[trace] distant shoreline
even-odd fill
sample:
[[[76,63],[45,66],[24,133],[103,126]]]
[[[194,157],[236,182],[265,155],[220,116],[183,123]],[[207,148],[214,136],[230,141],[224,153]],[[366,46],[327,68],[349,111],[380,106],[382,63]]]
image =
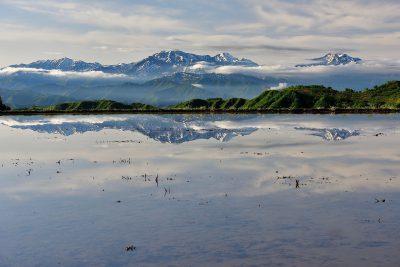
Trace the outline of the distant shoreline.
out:
[[[230,110],[184,109],[159,109],[155,110],[87,110],[65,111],[46,111],[24,110],[19,110],[0,111],[0,116],[21,115],[84,115],[129,114],[383,114],[400,113],[400,109],[273,109],[237,110]]]

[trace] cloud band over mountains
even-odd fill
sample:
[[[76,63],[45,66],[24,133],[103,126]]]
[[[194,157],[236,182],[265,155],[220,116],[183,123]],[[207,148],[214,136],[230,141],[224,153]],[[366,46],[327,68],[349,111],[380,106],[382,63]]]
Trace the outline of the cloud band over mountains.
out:
[[[19,74],[31,74],[38,75],[55,77],[62,78],[75,78],[80,79],[78,78],[101,79],[123,79],[125,80],[129,78],[126,74],[114,74],[106,73],[99,71],[92,71],[80,72],[70,71],[52,70],[48,70],[32,68],[23,68],[7,67],[0,70],[0,76],[9,76]]]
[[[384,60],[378,61],[364,60],[360,63],[350,63],[346,65],[332,66],[321,66],[299,67],[278,65],[242,66],[226,65],[228,66],[218,66],[205,62],[200,62],[186,68],[186,72],[195,74],[210,73],[229,75],[230,74],[240,74],[257,77],[263,79],[274,79],[277,83],[271,86],[271,89],[281,89],[294,84],[321,84],[334,87],[338,89],[348,88],[360,89],[373,86],[391,80],[398,80],[400,76],[400,61],[392,61]],[[84,71],[80,72],[72,71],[50,70],[32,68],[12,67],[7,67],[0,70],[0,80],[9,76],[26,81],[33,78],[36,82],[45,83],[46,79],[67,80],[74,80],[87,79],[97,83],[104,81],[123,83],[129,81],[139,83],[147,81],[133,75],[107,73],[100,71]],[[203,85],[200,83],[194,83],[193,86],[202,89]],[[172,75],[173,73],[164,75]]]

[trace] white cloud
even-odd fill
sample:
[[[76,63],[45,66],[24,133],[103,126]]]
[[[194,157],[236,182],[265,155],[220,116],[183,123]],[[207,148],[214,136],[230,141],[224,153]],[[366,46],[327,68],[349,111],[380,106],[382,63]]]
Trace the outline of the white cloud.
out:
[[[21,68],[7,67],[0,70],[0,76],[8,76],[19,73],[34,74],[49,76],[57,77],[74,78],[82,78],[101,79],[105,79],[126,78],[130,78],[123,74],[110,74],[99,71],[77,72],[70,71],[52,70],[48,70],[32,68]]]
[[[250,0],[249,4],[254,6],[254,12],[260,19],[266,23],[267,27],[277,29],[277,31],[291,30],[302,31],[312,30],[327,34],[331,32],[347,30],[357,30],[378,31],[397,30],[400,26],[400,21],[397,16],[400,12],[400,6],[398,2],[390,1],[377,1],[359,0],[349,1],[345,0],[329,1],[320,0],[298,1],[285,1],[271,0],[267,1],[255,0]]]
[[[18,12],[9,12],[0,19],[0,49],[7,52],[2,57],[2,65],[38,60],[43,51],[57,51],[69,57],[101,62],[107,64],[136,61],[160,50],[179,49],[201,54],[215,54],[224,50],[231,52],[237,56],[249,58],[261,64],[295,65],[305,58],[316,57],[332,50],[340,52],[354,52],[355,56],[370,59],[388,58],[399,61],[398,50],[400,43],[400,2],[392,0],[375,1],[369,0],[339,1],[309,0],[298,1],[258,0],[248,0],[244,1],[232,0],[210,1],[195,5],[201,1],[194,0],[189,3],[178,0],[169,0],[167,6],[164,1],[149,1],[144,5],[138,5],[137,1],[99,1],[93,2],[71,0],[61,1],[39,0],[35,1],[21,0],[2,0],[0,4]],[[201,15],[206,19],[200,21],[196,18]],[[17,16],[23,13],[28,19]],[[242,16],[236,16],[239,10]]]
[[[254,67],[238,66],[221,66],[219,67],[199,64],[195,65],[195,69],[190,71],[196,72],[200,72],[226,74],[231,74],[238,73],[257,77],[273,81],[277,80],[278,85],[271,88],[277,90],[285,88],[289,85],[300,84],[322,84],[333,87],[338,89],[345,88],[361,89],[384,83],[390,80],[400,80],[400,62],[388,60],[389,61],[382,60],[380,61],[364,61],[361,63],[351,63],[346,65],[332,66],[322,66],[300,67],[277,65],[268,66],[266,65]]]
[[[98,50],[105,51],[109,49],[108,46],[94,46],[93,49]]]
[[[78,23],[101,27],[101,29],[124,29],[131,32],[138,31],[144,32],[161,31],[171,31],[171,29],[177,29],[181,30],[188,29],[187,24],[178,20],[172,16],[168,16],[164,13],[158,12],[157,8],[149,6],[137,6],[133,8],[126,7],[118,10],[114,10],[98,4],[87,4],[80,2],[59,2],[40,0],[42,1],[30,1],[18,0],[16,1],[8,1],[9,4],[17,8],[34,13],[42,14],[54,17],[65,23]],[[175,12],[169,12],[171,14]]]
[[[112,121],[123,121],[127,119],[119,116],[103,116],[81,116],[65,117],[61,116],[55,117],[50,117],[36,118],[32,117],[28,118],[21,118],[0,117],[0,124],[6,125],[11,127],[16,126],[34,126],[39,125],[54,124],[58,125],[66,123],[73,123],[77,122],[86,123],[100,123]]]
[[[135,51],[135,48],[123,47],[118,47],[116,50],[121,53],[130,53]]]
[[[280,83],[276,86],[270,87],[270,90],[280,90],[284,89],[288,87],[288,84],[286,83]]]
[[[293,67],[290,67],[279,65],[266,66],[266,65],[254,67],[238,66],[224,66],[211,68],[210,66],[204,68],[204,71],[209,72],[213,72],[223,74],[241,73],[258,76],[266,76],[270,75],[287,76],[322,74],[331,74],[331,75],[343,73],[363,73],[367,72],[376,73],[397,73],[400,77],[400,65],[398,62],[386,61],[365,61],[362,63],[351,63],[346,65],[332,66]]]
[[[268,74],[277,73],[287,69],[279,65],[274,65],[270,66],[265,65],[261,66],[250,67],[242,66],[223,66],[212,69],[207,69],[208,72],[213,72],[221,74],[228,74],[239,73],[252,75],[259,76],[264,76]]]
[[[192,86],[199,88],[202,88],[205,87],[201,84],[192,84]]]

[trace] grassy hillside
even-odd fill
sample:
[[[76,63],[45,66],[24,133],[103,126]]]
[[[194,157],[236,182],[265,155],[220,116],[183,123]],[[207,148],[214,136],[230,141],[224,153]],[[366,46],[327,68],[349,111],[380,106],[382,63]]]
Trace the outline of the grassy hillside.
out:
[[[188,101],[186,101],[172,107],[170,108],[177,109],[199,109],[210,110],[210,109],[214,110],[235,109],[237,109],[241,107],[245,104],[247,100],[242,98],[233,98],[226,100],[225,100],[221,98],[212,98],[207,100],[199,99],[195,99]]]
[[[354,109],[396,109],[400,108],[400,81],[391,81],[379,86],[359,92],[348,89],[344,91],[337,91],[331,88],[317,85],[309,86],[295,86],[287,88],[283,90],[268,90],[253,99],[247,100],[234,98],[226,100],[220,99],[209,99],[205,100],[197,99],[180,103],[180,104],[171,107],[175,109],[187,109],[226,110],[234,109],[245,110],[274,109],[327,109],[331,108]]]
[[[79,101],[59,104],[57,105],[53,105],[45,107],[33,107],[32,110],[39,111],[65,111],[69,112],[82,111],[90,111],[123,110],[148,110],[155,109],[155,107],[145,104],[137,103],[133,103],[129,105],[123,104],[118,102],[107,100],[100,100],[96,101]]]

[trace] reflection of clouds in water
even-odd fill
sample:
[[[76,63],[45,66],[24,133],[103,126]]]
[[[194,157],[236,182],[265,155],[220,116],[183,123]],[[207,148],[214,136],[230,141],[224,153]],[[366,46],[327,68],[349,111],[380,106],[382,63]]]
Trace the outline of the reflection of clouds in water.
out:
[[[0,122],[13,128],[22,129],[29,129],[41,133],[46,133],[59,134],[68,136],[80,133],[101,131],[107,129],[114,129],[126,131],[137,131],[155,140],[165,143],[180,143],[202,139],[208,139],[212,138],[224,142],[230,141],[233,137],[249,135],[258,129],[250,127],[234,128],[222,128],[215,126],[212,122],[208,122],[201,120],[182,120],[181,117],[172,117],[149,115],[142,115],[127,118],[119,117],[110,117],[112,118],[90,116],[74,118],[68,117],[32,120],[14,119],[15,120],[6,119]]]
[[[292,176],[304,181],[310,181],[311,176],[316,181],[323,177],[331,177],[330,184],[311,183],[301,190],[308,193],[340,191],[363,188],[370,190],[399,188],[398,180],[388,181],[389,177],[397,177],[399,158],[397,150],[398,136],[394,133],[378,137],[364,133],[384,128],[389,129],[388,121],[381,118],[365,118],[355,123],[351,121],[332,120],[330,116],[303,116],[304,120],[300,120],[301,116],[262,116],[258,117],[250,116],[235,121],[233,117],[227,116],[230,120],[224,121],[222,115],[218,121],[213,117],[187,118],[183,116],[162,116],[146,115],[144,116],[122,116],[110,121],[100,117],[101,123],[86,123],[90,119],[86,117],[83,123],[70,122],[51,126],[38,124],[36,130],[51,133],[56,129],[63,131],[66,125],[79,125],[78,130],[94,132],[63,139],[66,142],[52,142],[36,132],[35,144],[29,146],[21,145],[30,142],[32,134],[15,136],[17,132],[3,131],[2,136],[16,156],[25,155],[25,158],[41,159],[45,164],[39,169],[35,170],[27,183],[21,184],[16,180],[14,185],[3,186],[2,193],[24,194],[37,191],[43,193],[56,191],[60,193],[69,188],[85,191],[94,186],[94,182],[86,180],[92,175],[96,177],[96,183],[103,184],[111,181],[116,182],[116,190],[122,185],[118,183],[122,175],[135,175],[160,173],[160,178],[177,174],[177,178],[171,185],[181,189],[174,192],[184,195],[200,195],[212,197],[220,195],[224,190],[234,194],[245,196],[263,195],[292,189],[276,184],[277,176]],[[316,124],[334,126],[352,125],[363,129],[363,138],[355,138],[350,142],[321,142],[291,126],[296,125]],[[200,139],[208,136],[221,140],[237,135],[236,129],[250,129],[251,135],[222,144],[211,140],[200,140],[180,146],[161,145],[157,142],[149,142],[139,132],[162,142]],[[61,159],[74,156],[76,165],[61,165],[64,174],[55,175],[55,159]],[[111,161],[131,157],[134,168],[112,165]],[[36,180],[32,178],[39,174],[45,177],[61,178],[50,183],[46,180]],[[275,128],[266,128],[256,131],[254,125],[275,125]],[[107,142],[107,140],[134,140],[141,142],[119,143]],[[196,186],[187,191],[186,179],[195,182]],[[149,184],[135,183],[134,188],[139,190]],[[25,174],[25,169],[11,170],[10,177],[16,172]],[[124,129],[125,126],[126,132],[109,130],[98,133],[103,129]],[[325,128],[301,130],[317,130],[317,134],[324,134]],[[8,153],[5,149],[1,160],[6,162]],[[17,126],[32,129],[33,125]],[[132,128],[138,133],[133,135],[129,132]],[[228,127],[216,131],[222,124]],[[347,138],[339,134],[337,138]],[[53,168],[50,173],[44,171]],[[98,164],[91,164],[95,159]],[[71,121],[75,117],[65,119]],[[75,118],[79,122],[81,118]]]
[[[117,121],[126,120],[126,116],[101,115],[86,116],[75,115],[71,116],[20,116],[0,117],[0,124],[2,124],[10,127],[27,126],[25,127],[32,126],[52,124],[57,125],[68,123],[76,123],[76,122],[89,124],[96,123],[100,123],[108,121]]]
[[[343,260],[343,253],[363,257],[371,255],[366,261],[376,263],[376,247],[384,246],[388,266],[394,266],[397,259],[399,215],[397,202],[399,198],[400,182],[399,170],[400,162],[398,133],[389,132],[377,137],[371,134],[377,129],[390,129],[398,123],[385,119],[353,116],[354,120],[337,120],[327,116],[287,116],[281,117],[259,116],[244,120],[178,119],[172,122],[207,133],[206,129],[241,129],[258,125],[270,125],[275,127],[258,129],[250,135],[223,143],[212,139],[173,145],[150,140],[138,132],[107,130],[65,136],[18,130],[0,124],[0,147],[0,163],[5,164],[0,170],[0,195],[2,206],[2,225],[7,229],[2,236],[2,253],[22,262],[18,266],[29,265],[34,258],[39,262],[49,257],[48,266],[56,265],[64,255],[69,261],[61,264],[76,266],[83,257],[96,265],[103,265],[122,257],[125,245],[131,243],[140,246],[137,254],[122,265],[132,265],[132,260],[144,267],[150,258],[153,265],[162,265],[166,262],[185,266],[202,259],[226,256],[225,265],[260,265],[284,251],[288,252],[276,261],[273,265],[310,265],[310,260],[301,248],[312,249],[315,253],[326,257],[312,265],[324,265],[330,258],[333,265]],[[343,142],[328,142],[293,128],[300,125],[323,125],[315,128],[363,129],[362,136]],[[141,123],[142,128],[165,132],[166,125]],[[122,116],[125,120],[113,120],[112,125],[124,124],[135,116]],[[171,263],[171,255],[185,255],[187,262],[180,260]],[[158,121],[171,122],[172,116],[162,116]],[[245,251],[249,261],[238,262]],[[375,203],[374,198],[386,199],[386,203]],[[53,142],[53,137],[62,138],[65,142]],[[13,256],[21,247],[24,255]],[[300,188],[295,188],[295,179],[300,180]],[[98,249],[86,250],[97,242]],[[44,240],[43,246],[36,246],[37,240]],[[27,168],[33,168],[31,175],[27,177]],[[159,174],[159,187],[154,181]],[[165,187],[170,193],[165,194]]]

